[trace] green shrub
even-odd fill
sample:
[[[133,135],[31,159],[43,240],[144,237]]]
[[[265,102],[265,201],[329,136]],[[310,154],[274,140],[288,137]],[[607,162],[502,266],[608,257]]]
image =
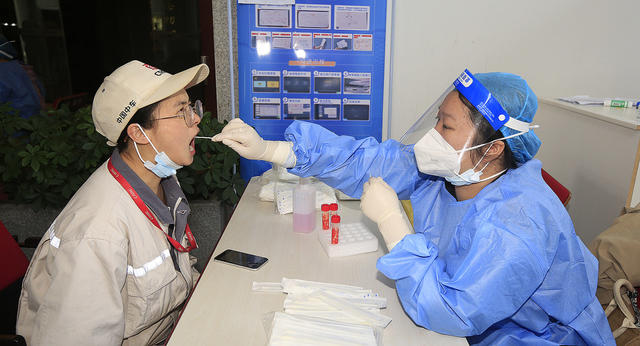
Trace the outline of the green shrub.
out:
[[[96,131],[92,122],[90,106],[72,112],[67,108],[45,112],[26,119],[19,117],[13,108],[6,104],[0,104],[0,180],[9,199],[21,203],[31,203],[35,208],[64,206],[89,175],[109,157],[113,148],[107,146],[105,138]],[[190,200],[216,198],[225,204],[233,206],[237,203],[244,190],[245,183],[235,169],[238,165],[239,157],[233,150],[222,144],[200,139],[196,144],[196,154],[193,164],[178,171],[178,178],[185,193]],[[200,123],[201,135],[208,135],[219,133],[225,124],[220,123],[207,112]]]

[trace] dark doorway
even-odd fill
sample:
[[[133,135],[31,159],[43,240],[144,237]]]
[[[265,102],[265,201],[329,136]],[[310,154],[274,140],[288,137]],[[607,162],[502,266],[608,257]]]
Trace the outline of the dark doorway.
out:
[[[131,60],[137,59],[171,73],[175,73],[200,63],[205,49],[213,46],[211,1],[193,0],[149,0],[145,1],[115,0],[86,1],[60,0],[64,21],[71,68],[71,77],[74,93],[87,92],[93,94],[105,76],[121,65]],[[192,88],[189,93],[193,99],[202,99],[209,110],[215,102],[215,93],[206,93],[210,85],[215,90],[215,78],[206,84]],[[213,50],[206,61],[213,70]],[[203,31],[203,27],[207,27],[207,21],[210,29]]]
[[[136,59],[170,72],[175,73],[205,61],[212,71],[206,83],[190,89],[191,99],[202,99],[206,110],[216,110],[213,45],[213,32],[211,0],[112,0],[78,1],[68,0],[50,1],[20,0],[15,10],[17,27],[13,36],[20,36],[28,63],[32,64],[47,88],[47,101],[53,105],[55,99],[88,92],[90,101],[105,76],[124,63]],[[48,4],[48,8],[42,8],[43,4]]]
[[[19,52],[17,59],[32,66],[43,85],[47,102],[51,102],[57,98],[67,95],[71,93],[71,84],[63,23],[58,1],[21,0],[23,1],[2,1],[2,11],[0,17],[5,21],[0,29],[9,40],[15,41],[13,44]]]

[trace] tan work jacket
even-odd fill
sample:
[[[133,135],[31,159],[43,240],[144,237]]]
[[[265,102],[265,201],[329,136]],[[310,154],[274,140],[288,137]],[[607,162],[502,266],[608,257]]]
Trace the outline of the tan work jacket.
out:
[[[29,345],[145,345],[163,342],[168,336],[181,308],[199,274],[193,269],[188,253],[177,253],[177,261],[180,271],[176,271],[170,252],[172,248],[165,235],[149,221],[122,187],[109,172],[105,163],[95,171],[69,202],[40,241],[24,280],[19,304],[17,333],[25,337]],[[124,164],[116,150],[113,155],[120,164]],[[168,228],[153,211],[166,233]],[[138,193],[141,188],[127,179]],[[187,240],[183,235],[181,242],[186,248]],[[118,169],[125,175],[134,172]]]

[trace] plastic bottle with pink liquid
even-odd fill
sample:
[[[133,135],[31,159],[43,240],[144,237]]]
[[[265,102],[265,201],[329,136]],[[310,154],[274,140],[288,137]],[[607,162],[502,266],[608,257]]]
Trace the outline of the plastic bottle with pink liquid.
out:
[[[315,229],[316,221],[316,212],[315,208],[316,200],[316,191],[311,182],[311,178],[301,178],[298,184],[294,189],[293,194],[293,228],[294,232],[307,233],[311,232]]]

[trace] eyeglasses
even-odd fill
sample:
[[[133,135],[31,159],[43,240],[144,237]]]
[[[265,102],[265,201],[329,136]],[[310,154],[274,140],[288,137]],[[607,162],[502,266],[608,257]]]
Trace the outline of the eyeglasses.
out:
[[[153,119],[153,121],[158,120],[170,119],[175,118],[183,118],[186,124],[189,128],[194,126],[196,122],[196,114],[200,120],[203,115],[203,108],[201,100],[196,100],[193,105],[187,105],[182,112],[182,114]]]

